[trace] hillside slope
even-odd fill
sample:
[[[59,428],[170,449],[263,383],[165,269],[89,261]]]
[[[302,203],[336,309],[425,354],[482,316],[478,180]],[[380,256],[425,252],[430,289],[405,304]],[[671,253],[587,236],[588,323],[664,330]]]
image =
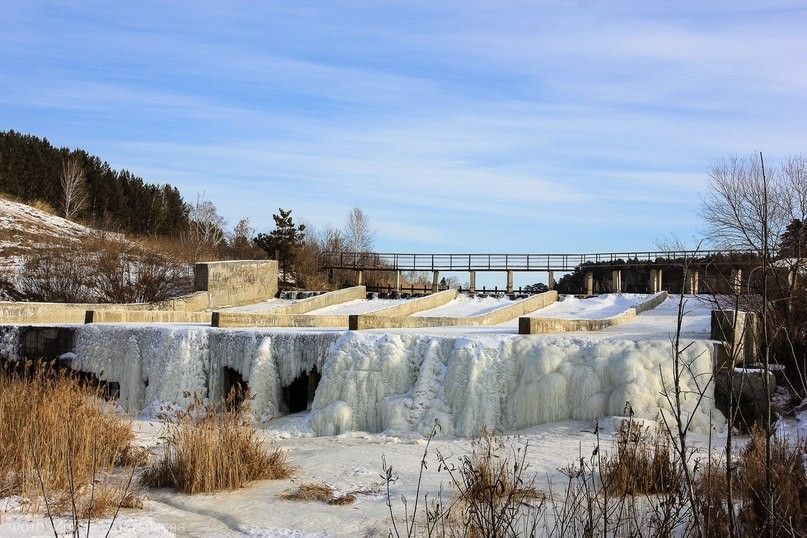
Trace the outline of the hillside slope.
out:
[[[155,300],[187,292],[189,268],[186,264],[171,262],[165,255],[149,251],[139,244],[128,240],[121,234],[97,230],[65,219],[25,204],[0,198],[0,300],[39,300],[63,302],[136,302]]]

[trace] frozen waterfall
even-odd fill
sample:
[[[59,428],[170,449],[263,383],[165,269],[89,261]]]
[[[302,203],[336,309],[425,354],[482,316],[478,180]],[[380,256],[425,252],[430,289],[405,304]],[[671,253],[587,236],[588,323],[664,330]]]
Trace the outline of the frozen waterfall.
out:
[[[313,332],[87,325],[78,330],[75,367],[120,384],[120,404],[130,412],[164,405],[188,405],[195,397],[217,399],[225,396],[227,369],[237,372],[253,392],[252,412],[265,420],[289,411],[282,394],[301,376],[316,371],[322,375],[313,400],[310,425],[318,435],[332,435],[353,430],[427,433],[437,420],[443,435],[475,435],[483,426],[510,431],[561,419],[589,419],[601,416],[623,415],[628,401],[637,417],[654,418],[669,406],[662,392],[673,383],[672,352],[669,341],[595,340],[563,336],[486,335],[457,337],[368,332]],[[696,410],[694,395],[684,399],[684,411],[693,416],[693,428],[703,431],[709,427],[709,417],[722,422],[711,397],[712,343],[696,340],[681,358],[689,366],[680,383],[684,392],[706,387],[707,396]]]

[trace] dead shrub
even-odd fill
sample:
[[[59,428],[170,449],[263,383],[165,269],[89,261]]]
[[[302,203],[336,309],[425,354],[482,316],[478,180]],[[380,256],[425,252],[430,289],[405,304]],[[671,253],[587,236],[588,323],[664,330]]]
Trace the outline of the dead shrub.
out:
[[[615,437],[616,451],[604,454],[600,462],[600,472],[603,485],[609,493],[623,495],[672,493],[680,489],[682,477],[680,466],[675,465],[668,437],[651,431],[651,428],[633,420],[624,420],[620,425]]]
[[[356,495],[352,493],[348,493],[341,495],[335,495],[335,489],[328,485],[319,483],[306,483],[292,490],[286,491],[281,494],[282,499],[294,501],[305,501],[310,502],[314,501],[321,502],[332,505],[345,505],[353,503],[356,499]]]
[[[451,527],[460,528],[465,536],[509,536],[522,534],[533,535],[541,518],[546,498],[545,494],[534,487],[534,480],[526,480],[524,473],[528,467],[525,461],[528,446],[518,447],[509,452],[503,440],[490,431],[483,429],[479,438],[473,441],[471,455],[460,457],[459,465],[455,465],[438,453],[439,468],[447,471],[455,491],[451,504],[441,516],[439,504],[432,505],[431,513],[427,506],[427,528],[434,528],[436,516],[447,519]]]
[[[46,247],[24,257],[24,270],[18,278],[20,295],[27,300],[57,302],[144,303],[162,301],[190,292],[193,284],[190,267],[167,256],[143,250],[137,244],[101,237],[93,237],[76,244]]]
[[[7,367],[0,372],[0,497],[15,494],[29,500],[32,509],[42,509],[42,500],[50,514],[62,514],[74,511],[73,507],[87,506],[86,512],[96,516],[106,514],[125,497],[132,497],[128,485],[132,481],[123,481],[125,488],[121,487],[121,477],[109,476],[96,488],[97,473],[107,472],[113,468],[132,464],[130,457],[141,452],[132,449],[131,445],[134,435],[129,424],[120,418],[111,406],[72,375],[42,366],[37,368],[28,365],[15,368]]]
[[[751,439],[733,466],[733,498],[739,509],[737,521],[741,534],[750,536],[766,533],[769,524],[775,536],[807,536],[807,466],[804,461],[807,456],[807,441],[790,442],[786,437],[776,435],[771,440],[773,497],[776,501],[770,511],[766,505],[766,474],[765,435],[761,426],[753,426],[751,434]],[[717,463],[701,473],[695,486],[700,501],[699,508],[705,521],[710,521],[709,535],[719,536],[728,533],[728,501],[725,464]]]
[[[259,439],[255,426],[247,415],[246,406],[228,406],[224,403],[204,405],[197,401],[185,411],[179,412],[167,422],[168,433],[164,452],[161,458],[147,469],[142,478],[144,484],[155,487],[172,487],[181,492],[190,494],[238,489],[255,480],[288,478],[295,472],[284,451],[276,448],[270,449]]]

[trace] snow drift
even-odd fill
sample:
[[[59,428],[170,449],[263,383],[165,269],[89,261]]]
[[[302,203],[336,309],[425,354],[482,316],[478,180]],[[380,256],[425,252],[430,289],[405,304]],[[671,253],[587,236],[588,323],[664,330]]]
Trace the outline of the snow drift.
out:
[[[120,404],[129,411],[152,410],[161,405],[188,405],[195,397],[216,399],[225,395],[224,369],[237,370],[254,394],[252,412],[264,420],[287,412],[281,393],[299,377],[315,369],[322,374],[312,405],[310,425],[318,435],[333,435],[354,430],[428,433],[436,420],[443,435],[474,436],[483,426],[509,431],[553,421],[625,414],[627,403],[638,417],[653,418],[670,407],[663,394],[673,381],[671,344],[667,341],[593,340],[561,336],[536,338],[512,335],[453,337],[405,334],[225,330],[205,328],[161,328],[88,325],[79,329],[74,368],[94,373],[101,379],[120,382]],[[682,391],[693,392],[707,385],[712,371],[712,345],[706,341],[695,341],[681,359],[690,366],[681,380]],[[707,430],[710,412],[716,417],[710,385],[698,410],[693,395],[684,399],[684,412],[694,414],[693,428]]]

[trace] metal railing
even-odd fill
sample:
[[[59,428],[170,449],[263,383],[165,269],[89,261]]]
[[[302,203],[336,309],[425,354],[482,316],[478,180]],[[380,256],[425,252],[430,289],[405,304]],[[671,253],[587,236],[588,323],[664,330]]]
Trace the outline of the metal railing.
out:
[[[753,262],[740,260],[736,258],[754,256],[753,251],[739,250],[702,250],[698,251],[651,251],[569,254],[469,254],[405,253],[345,252],[328,252],[324,254],[324,269],[335,269],[391,271],[517,271],[521,272],[540,271],[571,271],[580,265],[590,263],[618,267],[639,264],[654,264],[683,259],[708,259],[713,263],[740,264]]]

